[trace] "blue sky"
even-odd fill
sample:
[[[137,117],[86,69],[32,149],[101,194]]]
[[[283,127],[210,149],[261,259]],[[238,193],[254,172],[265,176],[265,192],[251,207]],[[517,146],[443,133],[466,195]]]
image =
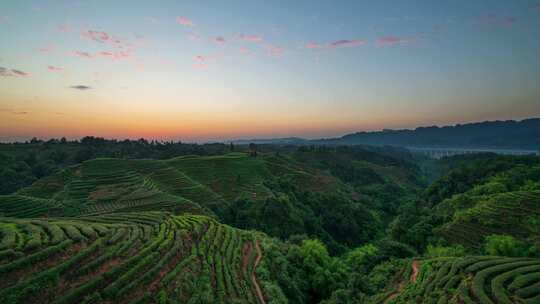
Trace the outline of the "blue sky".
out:
[[[95,135],[109,137],[141,137],[203,141],[247,137],[299,136],[308,137],[332,136],[354,131],[499,119],[518,119],[540,115],[539,89],[540,63],[540,1],[376,1],[229,1],[88,1],[3,1],[0,7],[0,140],[24,139],[34,136],[46,137]]]

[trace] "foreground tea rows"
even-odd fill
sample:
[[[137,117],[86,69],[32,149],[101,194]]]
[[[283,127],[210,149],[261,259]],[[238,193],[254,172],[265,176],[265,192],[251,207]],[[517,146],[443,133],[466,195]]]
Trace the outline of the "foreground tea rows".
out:
[[[432,303],[436,304],[453,303],[481,303],[485,304],[540,303],[540,259],[495,257],[489,256],[479,256],[475,257],[455,258],[439,258],[416,261],[420,266],[417,276],[413,279],[409,277],[411,272],[406,271],[403,280],[407,285],[399,291],[399,295],[386,303]]]
[[[75,219],[67,218],[30,220],[9,218],[0,219],[0,303],[118,303],[151,302],[168,303],[170,298],[180,303],[191,301],[198,303],[226,302],[247,303],[264,303],[264,298],[255,275],[255,270],[262,256],[257,238],[251,233],[232,228],[203,216],[176,216],[159,212],[123,213],[83,217]]]

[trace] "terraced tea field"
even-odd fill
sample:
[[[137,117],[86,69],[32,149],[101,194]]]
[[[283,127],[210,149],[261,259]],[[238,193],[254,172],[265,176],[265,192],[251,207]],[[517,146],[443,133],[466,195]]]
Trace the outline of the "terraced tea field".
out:
[[[472,304],[476,303],[489,304],[509,304],[518,303],[533,304],[540,303],[540,259],[496,257],[490,256],[474,256],[462,258],[440,258],[416,261],[419,265],[419,271],[413,280],[410,271],[405,271],[402,280],[406,285],[398,292],[396,297],[381,303],[432,303],[436,304],[453,303],[461,303]]]
[[[72,218],[26,219],[0,218],[0,303],[169,303],[168,299],[175,299],[175,303],[186,303],[191,300],[195,303],[265,303],[264,293],[256,277],[256,270],[263,254],[259,246],[259,241],[255,234],[225,226],[205,216],[177,216],[162,212],[130,212]]]
[[[74,216],[118,212],[156,210],[165,210],[177,213],[188,212],[193,214],[222,215],[240,195],[246,195],[260,201],[272,194],[263,184],[264,180],[280,176],[287,176],[295,179],[298,184],[310,189],[321,191],[336,181],[330,177],[320,173],[306,170],[285,160],[273,157],[252,158],[242,153],[232,153],[227,155],[206,157],[196,156],[186,156],[163,161],[152,160],[97,159],[88,161],[41,180],[11,195],[0,196],[0,216],[29,217],[58,216]]]
[[[540,242],[540,191],[519,191],[493,195],[487,198],[479,197],[475,206],[459,212],[454,215],[454,220],[441,228],[438,232],[451,242],[465,245],[469,247],[478,248],[482,245],[486,236],[493,234],[505,234],[514,236],[521,239],[526,239],[531,243],[535,243]]]

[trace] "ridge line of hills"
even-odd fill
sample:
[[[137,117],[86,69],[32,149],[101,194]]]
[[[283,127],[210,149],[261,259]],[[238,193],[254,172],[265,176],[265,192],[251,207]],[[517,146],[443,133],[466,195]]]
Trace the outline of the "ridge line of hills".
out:
[[[418,127],[414,129],[386,129],[381,131],[359,132],[348,134],[335,138],[307,139],[296,137],[261,139],[232,140],[236,144],[247,144],[251,143],[260,144],[301,145],[381,145],[427,148],[460,148],[493,149],[530,150],[536,151],[540,150],[540,118],[530,118],[517,121],[513,120],[476,122],[444,126],[434,126]]]

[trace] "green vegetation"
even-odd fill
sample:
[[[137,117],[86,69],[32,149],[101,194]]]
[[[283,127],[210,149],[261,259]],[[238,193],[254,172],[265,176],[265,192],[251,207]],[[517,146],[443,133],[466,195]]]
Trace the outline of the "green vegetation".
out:
[[[255,262],[258,255],[263,253],[257,249],[261,236],[222,225],[209,218],[201,216],[174,216],[167,213],[153,212],[89,216],[67,221],[62,219],[24,220],[0,219],[3,229],[15,230],[23,240],[22,249],[40,234],[48,237],[30,251],[22,250],[15,243],[3,250],[13,250],[18,259],[0,259],[1,286],[0,299],[1,303],[26,303],[35,301],[57,303],[81,303],[97,298],[107,301],[121,302],[152,301],[160,298],[168,303],[169,298],[181,303],[250,302],[258,302],[258,297],[255,291],[256,277],[251,275],[261,268]],[[35,222],[39,234],[30,234],[19,228]],[[53,244],[51,232],[43,227],[52,227],[61,233],[56,238],[57,244]],[[84,237],[76,237],[67,231],[67,226],[77,231]]]
[[[540,290],[532,291],[535,282],[524,278],[537,277],[540,273],[540,259],[535,259],[488,257],[446,258],[439,258],[419,260],[421,266],[418,274],[415,279],[404,277],[405,286],[398,296],[393,299],[388,303],[510,303],[536,303],[540,294]],[[518,285],[514,282],[524,282]],[[519,289],[513,286],[520,286]]]
[[[0,145],[3,171],[18,165],[21,173],[25,156],[34,152],[39,162],[55,163],[50,153],[64,151],[68,160],[59,164],[38,179],[11,175],[3,177],[11,190],[0,195],[0,303],[327,303],[538,303],[540,296],[540,158],[532,156],[469,155],[426,161],[398,148],[250,146],[209,145],[205,146],[137,141],[114,142],[96,138],[87,138],[80,142],[34,142],[26,144]],[[85,149],[94,149],[93,159],[75,158]],[[428,185],[435,172],[441,176]]]

